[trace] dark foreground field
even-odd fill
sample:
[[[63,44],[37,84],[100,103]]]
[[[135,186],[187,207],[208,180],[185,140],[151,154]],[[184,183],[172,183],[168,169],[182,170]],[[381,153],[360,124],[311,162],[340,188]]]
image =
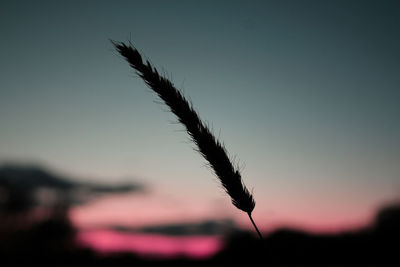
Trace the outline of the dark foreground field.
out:
[[[70,207],[79,200],[72,197],[76,189],[85,190],[86,194],[115,193],[138,190],[139,186],[127,185],[110,187],[88,184],[74,184],[39,168],[25,168],[5,167],[0,169],[0,266],[41,266],[45,264],[53,266],[71,266],[75,265],[92,266],[130,266],[153,265],[210,266],[215,265],[224,266],[236,264],[247,266],[253,262],[253,266],[394,266],[398,266],[399,256],[400,224],[400,203],[387,206],[377,212],[374,222],[369,226],[358,230],[336,234],[312,234],[292,229],[282,229],[269,234],[261,242],[254,233],[245,232],[233,227],[230,232],[225,232],[225,247],[211,258],[204,260],[193,260],[186,258],[162,259],[151,257],[143,258],[131,253],[101,255],[92,250],[78,245],[76,236],[80,232],[69,222],[68,215]],[[44,203],[37,202],[36,195],[40,189],[46,188],[55,194]],[[31,212],[39,209],[43,210],[41,214]],[[218,235],[223,231],[217,230]],[[174,227],[175,234],[178,229]]]
[[[0,252],[1,266],[39,266],[43,264],[50,264],[54,266],[71,266],[75,264],[102,266],[171,265],[179,265],[186,266],[199,265],[203,266],[231,264],[247,264],[254,261],[257,266],[358,266],[366,265],[371,266],[393,266],[399,260],[398,244],[400,236],[400,206],[395,205],[384,209],[379,212],[374,225],[368,228],[353,232],[344,233],[337,235],[313,235],[294,230],[279,230],[265,237],[263,241],[256,240],[254,235],[244,232],[236,232],[227,238],[227,247],[211,259],[200,261],[184,259],[167,260],[143,259],[131,254],[115,254],[108,256],[101,256],[90,250],[76,247],[73,242],[75,231],[67,221],[54,218],[39,224],[29,230],[11,233],[6,231],[3,226],[0,238]]]

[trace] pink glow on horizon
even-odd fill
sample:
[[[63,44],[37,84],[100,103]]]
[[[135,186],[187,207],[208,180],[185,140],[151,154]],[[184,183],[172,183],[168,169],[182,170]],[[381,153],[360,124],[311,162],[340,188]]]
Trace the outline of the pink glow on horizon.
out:
[[[266,234],[282,228],[287,228],[300,230],[316,234],[332,234],[361,229],[367,227],[372,224],[375,218],[375,212],[359,211],[352,214],[343,212],[342,217],[335,214],[333,215],[321,212],[307,212],[303,210],[294,210],[292,211],[281,211],[279,215],[269,213],[261,214],[255,214],[253,217],[259,225],[260,231]],[[237,221],[240,228],[252,231],[252,227],[245,216],[243,216]]]
[[[199,222],[206,220],[223,220],[228,218],[233,220],[238,228],[253,231],[253,227],[246,214],[234,208],[225,196],[221,197],[220,202],[207,202],[191,196],[186,199],[175,196],[171,197],[159,192],[154,192],[150,194],[128,194],[115,197],[105,197],[101,199],[87,204],[74,207],[69,211],[69,219],[79,229],[91,229],[108,225],[125,226],[129,228],[137,228],[150,225],[162,225]],[[363,199],[358,201],[347,202],[341,199],[332,202],[322,199],[317,201],[313,198],[302,197],[292,198],[288,197],[282,200],[279,195],[270,194],[263,200],[261,196],[253,213],[253,217],[261,231],[266,234],[281,228],[293,228],[314,233],[335,233],[367,227],[373,222],[377,207],[373,207],[373,203],[379,203],[383,201],[374,200],[370,203]]]
[[[105,254],[127,252],[131,252],[142,257],[169,258],[176,258],[181,257],[199,259],[210,258],[222,249],[223,243],[220,237],[214,236],[189,236],[181,237],[156,234],[128,233],[120,233],[110,230],[98,230],[94,231],[83,231],[77,234],[77,241],[79,245],[91,248],[101,254]]]
[[[206,203],[200,203],[190,198],[186,199],[172,199],[161,194],[155,193],[151,194],[129,194],[112,197],[105,197],[93,202],[74,207],[69,212],[69,217],[72,223],[80,229],[88,228],[105,225],[117,225],[131,227],[139,227],[145,225],[191,222],[213,219],[225,219],[232,216],[223,211],[210,210],[210,206]]]

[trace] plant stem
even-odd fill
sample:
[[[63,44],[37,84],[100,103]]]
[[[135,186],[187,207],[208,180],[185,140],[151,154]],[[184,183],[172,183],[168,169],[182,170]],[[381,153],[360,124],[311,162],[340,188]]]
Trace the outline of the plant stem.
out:
[[[253,219],[251,215],[251,212],[248,212],[248,215],[254,227],[260,238],[260,240],[263,240],[263,238]]]

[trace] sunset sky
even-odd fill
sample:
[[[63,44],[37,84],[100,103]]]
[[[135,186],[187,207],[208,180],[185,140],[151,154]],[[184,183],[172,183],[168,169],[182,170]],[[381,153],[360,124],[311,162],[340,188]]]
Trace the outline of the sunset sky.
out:
[[[2,1],[0,5],[0,165],[7,162],[41,165],[71,178],[106,183],[130,182],[145,185],[146,191],[107,198],[71,210],[71,218],[82,227],[95,224],[143,225],[211,219],[233,218],[241,227],[250,228],[251,224],[245,214],[234,207],[201,156],[193,150],[194,146],[182,127],[164,105],[155,103],[158,99],[133,72],[108,40],[130,41],[190,99],[203,120],[209,124],[241,168],[244,181],[253,192],[257,203],[253,217],[264,232],[282,226],[294,226],[317,231],[327,231],[357,227],[368,222],[382,205],[399,199],[400,193],[400,1],[18,1]]]

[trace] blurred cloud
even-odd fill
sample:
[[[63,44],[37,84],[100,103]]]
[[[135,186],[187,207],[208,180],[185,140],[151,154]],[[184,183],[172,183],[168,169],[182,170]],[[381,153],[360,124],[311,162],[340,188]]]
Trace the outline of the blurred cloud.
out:
[[[207,220],[196,222],[175,223],[154,225],[137,228],[133,228],[117,226],[113,227],[112,226],[113,230],[125,232],[138,232],[150,234],[158,234],[176,236],[180,236],[199,235],[203,236],[212,235],[226,235],[238,230],[238,229],[235,223],[232,219],[224,219],[222,220]]]
[[[10,212],[26,211],[36,206],[49,207],[57,205],[61,203],[66,206],[81,204],[85,203],[106,194],[117,194],[143,191],[144,186],[136,182],[111,185],[89,182],[77,182],[72,179],[52,172],[36,165],[6,164],[0,167],[0,209]]]

